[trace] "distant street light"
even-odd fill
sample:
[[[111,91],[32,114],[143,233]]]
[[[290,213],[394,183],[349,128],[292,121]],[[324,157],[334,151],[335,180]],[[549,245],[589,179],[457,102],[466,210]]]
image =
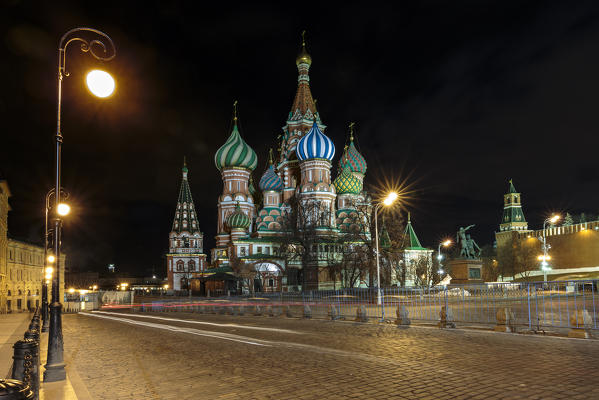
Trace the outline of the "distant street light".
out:
[[[383,205],[388,207],[392,205],[398,198],[398,194],[395,192],[390,192],[383,201],[382,203],[377,203],[375,206],[375,216],[374,214],[375,222],[375,231],[376,253],[377,281],[377,304],[380,305],[382,304],[381,295],[380,273],[379,252],[378,224],[378,211]],[[384,319],[384,309],[383,307],[382,315],[382,319]]]
[[[541,269],[543,272],[543,276],[544,286],[547,282],[547,272],[551,269],[548,262],[551,259],[548,255],[548,251],[550,247],[546,241],[546,227],[547,223],[553,224],[558,221],[561,217],[557,214],[553,216],[545,219],[543,226],[543,235],[542,239],[543,249],[543,256],[538,259],[541,260]]]
[[[101,31],[91,28],[83,27],[73,29],[65,33],[59,41],[57,78],[58,82],[57,93],[57,127],[55,137],[55,188],[54,253],[56,260],[56,270],[52,283],[52,296],[53,302],[50,306],[50,327],[49,332],[47,362],[45,366],[44,381],[49,382],[65,380],[66,376],[63,349],[62,320],[61,316],[62,306],[60,296],[60,257],[61,235],[61,211],[65,211],[65,207],[61,207],[61,154],[63,138],[61,130],[62,82],[69,74],[66,68],[66,50],[70,43],[79,42],[81,51],[88,53],[98,60],[105,61],[112,60],[117,54],[111,38]],[[104,91],[98,90],[100,79],[99,75],[92,75],[88,82],[89,90],[99,96],[103,95],[105,97],[114,91],[114,87],[108,92],[105,86]],[[90,39],[78,36],[79,34],[90,35],[96,35],[95,39]]]
[[[453,241],[449,240],[445,240],[445,241],[439,243],[438,248],[438,254],[437,258],[439,262],[439,269],[438,271],[439,275],[443,274],[444,272],[441,261],[442,261],[443,257],[442,253],[441,252],[441,247],[447,247],[451,245]]]
[[[55,188],[51,188],[46,195],[45,200],[45,217],[44,240],[44,267],[49,263],[54,263],[55,259],[54,255],[51,254],[47,257],[48,251],[50,230],[48,224],[48,215],[51,208],[51,197],[55,192]],[[51,277],[45,280],[42,285],[42,332],[48,331],[49,321],[48,298],[48,285],[47,281],[51,279]],[[68,198],[68,194],[61,189],[61,194],[64,200]]]

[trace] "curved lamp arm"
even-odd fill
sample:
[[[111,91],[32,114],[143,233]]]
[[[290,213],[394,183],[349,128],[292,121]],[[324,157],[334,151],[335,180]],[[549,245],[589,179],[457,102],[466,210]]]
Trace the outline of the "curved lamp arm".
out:
[[[116,49],[112,40],[108,35],[103,32],[96,29],[85,27],[81,27],[72,29],[64,34],[61,38],[59,44],[59,74],[62,76],[70,76],[66,68],[66,49],[71,42],[81,42],[81,52],[88,52],[95,58],[102,61],[111,61],[116,55]],[[81,32],[91,33],[99,37],[91,40],[78,36],[72,36],[76,33],[80,33]]]

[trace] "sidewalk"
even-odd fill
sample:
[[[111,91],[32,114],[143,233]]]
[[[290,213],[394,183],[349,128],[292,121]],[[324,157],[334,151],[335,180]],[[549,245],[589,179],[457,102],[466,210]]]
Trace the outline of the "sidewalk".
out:
[[[47,354],[48,332],[41,333],[40,348],[40,378],[42,381],[40,387],[40,400],[91,400],[91,397],[75,369],[69,367],[69,359],[66,353],[65,358],[67,374],[67,380],[58,382],[43,382],[43,367],[46,362]],[[13,346],[16,341],[23,339],[23,335],[27,330],[33,314],[31,313],[16,313],[12,314],[0,314],[0,379],[7,378],[12,364]]]
[[[26,312],[28,313],[22,313],[0,314],[0,379],[6,378],[9,373],[10,368],[12,364],[13,348],[13,344],[17,341],[21,339],[28,328],[31,319],[34,314]]]
[[[40,355],[41,366],[40,367],[40,378],[42,381],[40,387],[40,395],[39,400],[91,400],[92,398],[75,370],[69,366],[69,360],[66,354],[64,354],[66,366],[67,376],[66,381],[51,382],[43,382],[43,376],[44,366],[46,362],[47,358],[48,332],[41,334],[40,346],[41,350]],[[75,386],[77,390],[73,387]]]

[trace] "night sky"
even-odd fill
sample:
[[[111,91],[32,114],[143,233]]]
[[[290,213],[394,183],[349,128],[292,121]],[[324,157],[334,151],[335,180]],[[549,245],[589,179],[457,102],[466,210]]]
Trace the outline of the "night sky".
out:
[[[217,199],[222,187],[212,156],[229,135],[233,100],[238,100],[242,135],[260,158],[254,177],[257,182],[266,165],[266,155],[286,121],[297,86],[295,59],[304,28],[312,60],[311,88],[324,122],[340,156],[350,121],[355,121],[358,144],[368,163],[366,182],[374,192],[386,181],[405,182],[411,195],[402,205],[412,212],[412,222],[424,245],[435,248],[440,239],[473,222],[472,236],[481,244],[491,244],[502,213],[503,199],[510,177],[523,196],[524,213],[531,227],[536,229],[551,211],[599,214],[597,154],[599,147],[599,6],[596,1],[475,1],[436,2],[334,3],[277,2],[270,4],[215,2],[221,6],[195,6],[165,2],[74,3],[3,1],[0,16],[2,142],[0,146],[0,170],[12,189],[9,234],[14,237],[38,242],[42,237],[44,196],[53,183],[53,140],[56,122],[56,51],[61,34],[76,26],[91,26],[109,33],[117,47],[117,58],[101,66],[117,77],[117,94],[105,101],[90,96],[82,83],[86,71],[100,63],[74,46],[68,47],[67,68],[71,73],[63,86],[63,177],[74,211],[65,223],[64,246],[73,270],[102,270],[111,262],[122,272],[165,274],[164,259],[180,182],[183,155],[187,156],[191,187],[205,239],[206,254],[214,244]]]

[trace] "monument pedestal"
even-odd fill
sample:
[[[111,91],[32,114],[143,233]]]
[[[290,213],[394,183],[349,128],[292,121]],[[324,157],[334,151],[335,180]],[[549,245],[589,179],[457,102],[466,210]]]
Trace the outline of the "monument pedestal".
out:
[[[448,265],[450,269],[450,274],[452,277],[451,284],[481,283],[483,282],[482,277],[482,260],[478,259],[456,259],[449,261]]]

